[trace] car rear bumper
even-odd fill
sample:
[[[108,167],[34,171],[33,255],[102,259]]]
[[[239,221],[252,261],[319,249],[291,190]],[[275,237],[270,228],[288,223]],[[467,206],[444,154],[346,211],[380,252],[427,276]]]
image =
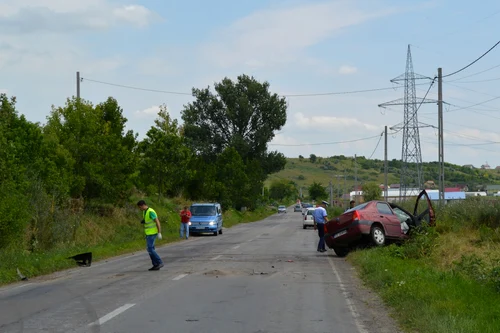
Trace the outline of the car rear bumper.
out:
[[[338,247],[346,247],[352,245],[362,239],[365,235],[369,235],[371,227],[372,221],[359,221],[350,224],[343,228],[336,229],[333,234],[327,233],[325,235],[325,242],[329,248]]]
[[[314,224],[314,222],[310,220],[304,220],[303,223],[304,226],[313,226]]]

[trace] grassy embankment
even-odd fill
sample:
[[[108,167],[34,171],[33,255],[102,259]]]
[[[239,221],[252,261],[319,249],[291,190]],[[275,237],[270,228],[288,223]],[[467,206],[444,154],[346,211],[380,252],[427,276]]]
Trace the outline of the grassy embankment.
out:
[[[77,216],[68,217],[68,228],[74,227],[73,239],[63,243],[54,244],[50,249],[31,252],[17,248],[3,249],[0,253],[0,285],[20,280],[16,273],[16,267],[29,278],[69,268],[75,267],[74,261],[65,258],[80,253],[89,251],[93,252],[93,260],[99,260],[135,251],[145,251],[145,244],[142,226],[139,222],[141,218],[141,214],[133,203],[139,199],[135,198],[130,204],[123,208],[114,208],[102,214],[90,213],[83,213]],[[157,199],[145,198],[149,205],[157,211],[162,225],[163,240],[157,242],[158,246],[179,240],[179,221],[178,212],[186,202],[179,200],[162,200],[161,204]],[[224,227],[228,228],[241,223],[251,222],[260,220],[276,212],[264,207],[251,212],[242,212],[231,210],[224,211]]]
[[[426,230],[401,246],[393,245],[386,247],[354,252],[347,257],[357,267],[361,277],[367,285],[379,293],[385,302],[392,308],[394,317],[406,332],[446,333],[500,332],[500,253],[500,202],[492,199],[479,200],[474,198],[447,207],[438,211],[437,227]]]

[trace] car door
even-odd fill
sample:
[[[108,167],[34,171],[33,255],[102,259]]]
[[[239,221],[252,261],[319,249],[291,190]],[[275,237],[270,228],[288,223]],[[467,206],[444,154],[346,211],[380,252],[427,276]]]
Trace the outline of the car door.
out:
[[[424,189],[418,196],[417,198],[413,215],[414,215],[415,225],[420,226],[423,222],[430,226],[434,226],[436,217],[435,216],[435,212],[432,206],[431,201],[426,191]]]
[[[388,204],[384,202],[377,202],[376,207],[378,214],[377,218],[384,226],[388,237],[400,237],[401,231],[401,223]]]

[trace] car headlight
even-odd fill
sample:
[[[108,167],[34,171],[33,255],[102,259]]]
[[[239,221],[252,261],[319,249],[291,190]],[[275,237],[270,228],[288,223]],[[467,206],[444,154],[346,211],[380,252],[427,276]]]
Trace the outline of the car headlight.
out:
[[[188,225],[191,225],[191,222],[188,222]]]
[[[210,220],[209,225],[213,225],[216,223],[213,221],[211,221]]]

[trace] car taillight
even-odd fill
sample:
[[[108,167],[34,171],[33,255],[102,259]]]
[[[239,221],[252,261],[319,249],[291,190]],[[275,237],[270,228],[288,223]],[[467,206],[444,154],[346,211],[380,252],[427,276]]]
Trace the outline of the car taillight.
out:
[[[307,220],[307,215],[304,215],[304,220]]]
[[[360,215],[358,211],[354,211],[352,216],[352,220],[355,221],[359,221],[360,219]]]

